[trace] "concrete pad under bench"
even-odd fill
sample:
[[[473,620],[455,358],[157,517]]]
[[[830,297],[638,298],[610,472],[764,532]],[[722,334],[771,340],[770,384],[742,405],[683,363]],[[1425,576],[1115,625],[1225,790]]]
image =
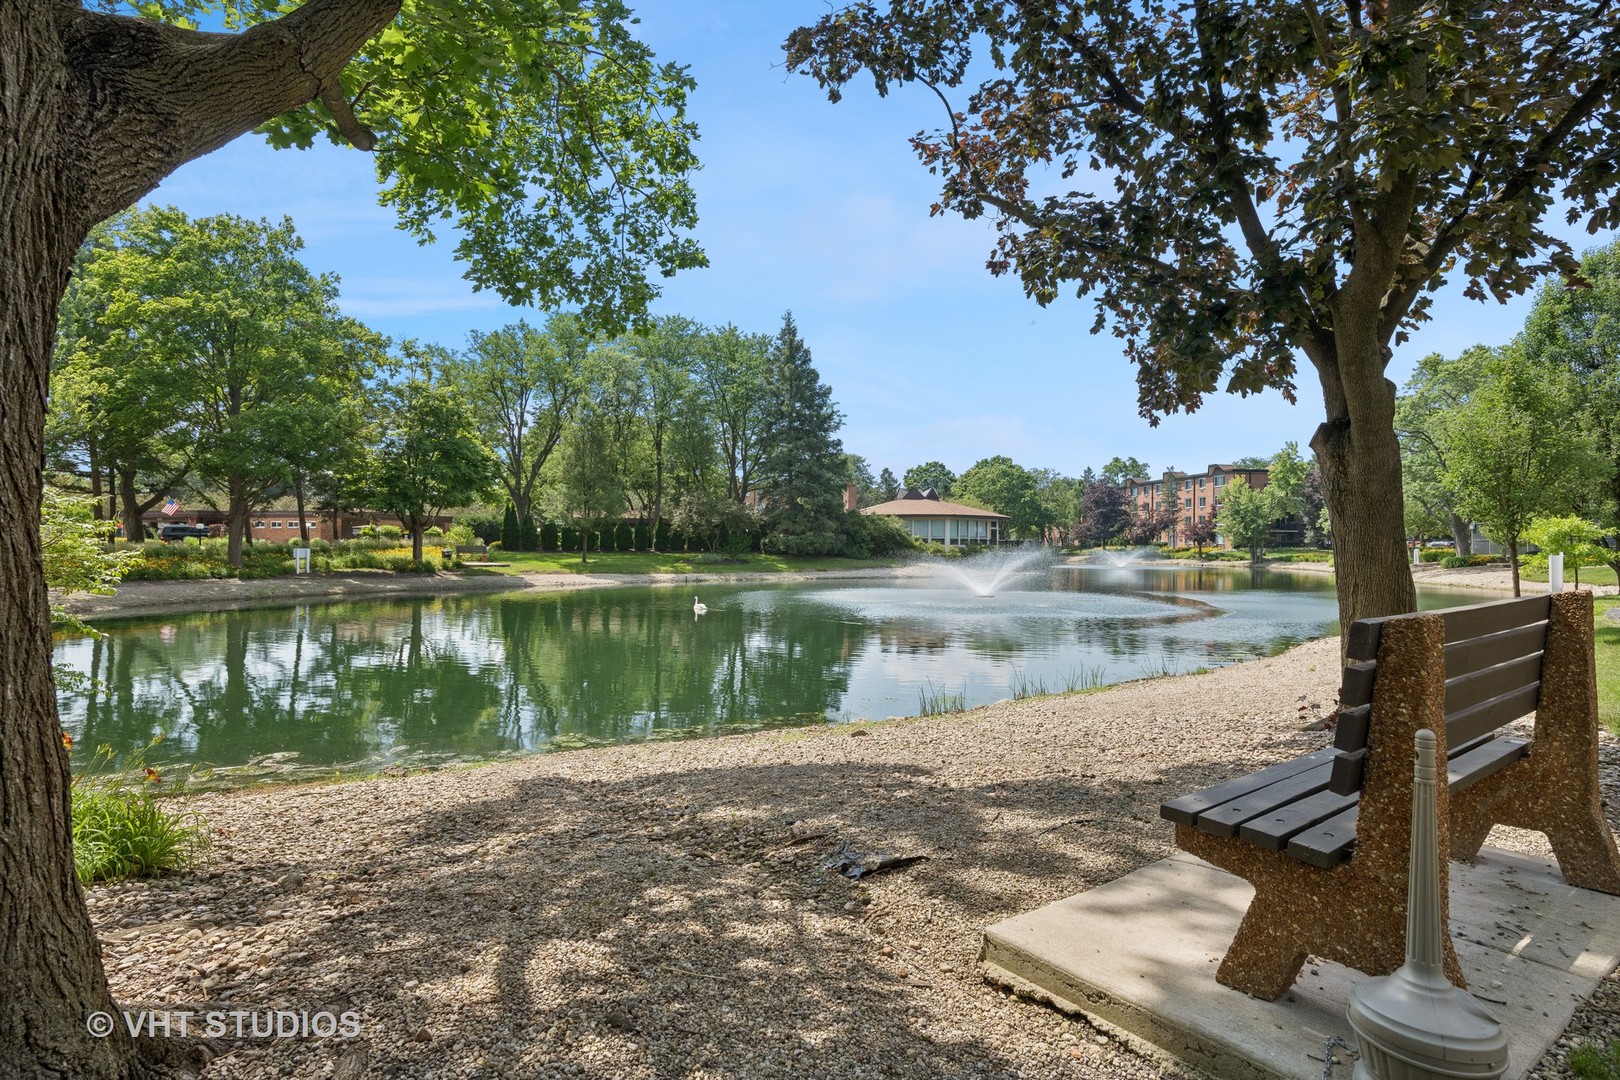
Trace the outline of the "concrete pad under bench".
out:
[[[1071,1012],[1080,1012],[1128,1032],[1204,1073],[1232,1080],[1321,1080],[1325,1044],[1334,1034],[1355,1045],[1345,1016],[1350,990],[1364,975],[1332,963],[1310,961],[1290,993],[1271,1003],[1219,985],[1213,975],[1254,894],[1247,882],[1186,854],[1177,854],[1105,885],[993,925],[985,931],[979,966],[987,979]],[[1522,1077],[1563,1032],[1576,1008],[1620,961],[1620,898],[1566,886],[1552,861],[1486,847],[1476,865],[1451,864],[1451,928],[1470,989],[1504,1026],[1510,1038],[1509,1080]],[[1332,1077],[1349,1078],[1356,1055],[1338,1048]]]

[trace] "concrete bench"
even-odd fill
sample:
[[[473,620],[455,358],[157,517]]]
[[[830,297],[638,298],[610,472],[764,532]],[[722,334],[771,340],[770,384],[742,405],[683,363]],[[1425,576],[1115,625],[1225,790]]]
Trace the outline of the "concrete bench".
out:
[[[1602,815],[1597,778],[1597,714],[1591,593],[1578,592],[1513,599],[1434,612],[1356,621],[1349,632],[1334,746],[1162,804],[1160,815],[1174,823],[1177,846],[1251,882],[1257,893],[1216,975],[1220,982],[1269,1001],[1289,990],[1309,954],[1376,975],[1391,972],[1403,962],[1411,798],[1411,750],[1417,729],[1436,732],[1438,766],[1448,780],[1439,790],[1440,850],[1455,858],[1473,858],[1496,823],[1545,832],[1569,884],[1620,895],[1620,853]],[[1445,947],[1446,973],[1457,986],[1465,985],[1448,932]],[[1537,716],[1531,738],[1503,732],[1503,727],[1533,712]]]

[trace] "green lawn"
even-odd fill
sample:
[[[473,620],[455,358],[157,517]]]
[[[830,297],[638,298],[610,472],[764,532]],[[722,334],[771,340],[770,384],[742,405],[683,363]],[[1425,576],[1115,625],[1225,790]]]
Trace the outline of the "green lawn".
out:
[[[1620,621],[1605,618],[1605,611],[1620,604],[1620,598],[1604,597],[1595,599],[1596,621],[1595,656],[1600,722],[1612,732],[1620,736]]]
[[[1616,585],[1616,576],[1613,569],[1605,566],[1587,566],[1580,570],[1580,582],[1582,586],[1595,585]],[[1548,576],[1545,570],[1533,570],[1521,567],[1521,579],[1528,581],[1546,582]],[[1570,570],[1566,568],[1564,576],[1566,587],[1573,584],[1574,578]]]
[[[578,553],[496,551],[491,557],[510,564],[491,571],[509,574],[536,572],[623,574],[823,572],[898,565],[896,560],[860,559],[829,557],[805,558],[753,554],[722,559],[707,553],[591,552],[588,562],[582,564]],[[477,562],[467,562],[466,567],[477,568]]]

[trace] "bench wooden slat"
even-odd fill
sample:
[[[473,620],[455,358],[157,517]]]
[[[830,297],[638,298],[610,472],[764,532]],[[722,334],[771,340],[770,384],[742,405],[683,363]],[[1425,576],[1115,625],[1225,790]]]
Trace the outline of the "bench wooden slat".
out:
[[[1494,730],[1535,710],[1539,700],[1539,680],[1447,716],[1447,744],[1460,745]]]
[[[1236,778],[1162,804],[1160,808],[1161,817],[1180,824],[1195,825],[1199,814],[1257,789],[1330,761],[1335,751],[1329,748],[1298,758],[1277,764],[1248,775]]]
[[[1350,751],[1366,748],[1370,717],[1370,705],[1364,704],[1350,709],[1342,709],[1337,720],[1334,747],[1339,750]]]
[[[1286,850],[1288,855],[1314,866],[1331,868],[1349,857],[1354,844],[1356,823],[1359,809],[1359,804],[1297,834],[1289,840]]]
[[[1521,657],[1540,653],[1544,647],[1547,623],[1542,621],[1487,635],[1447,643],[1444,648],[1447,677],[1452,679]]]
[[[1490,740],[1479,746],[1448,761],[1448,787],[1453,790],[1461,790],[1526,756],[1530,750],[1530,740],[1520,737],[1508,736]]]
[[[1358,804],[1359,794],[1342,795],[1326,790],[1321,790],[1269,813],[1253,818],[1240,827],[1239,836],[1244,841],[1272,851],[1280,851],[1290,839],[1297,834]]]
[[[1346,665],[1343,671],[1339,703],[1342,709],[1356,707],[1370,703],[1376,671],[1376,663],[1369,661],[1360,663]]]
[[[1334,761],[1329,790],[1342,795],[1351,794],[1360,791],[1367,750],[1365,746],[1352,751],[1339,751]]]
[[[1542,653],[1536,653],[1446,680],[1445,711],[1448,719],[1485,702],[1538,682],[1540,675]]]
[[[1440,616],[1444,619],[1444,636],[1446,641],[1457,641],[1486,636],[1528,623],[1547,620],[1550,612],[1550,593],[1419,613]],[[1382,625],[1391,619],[1406,617],[1398,615],[1355,621],[1348,635],[1346,658],[1353,661],[1375,660]]]
[[[1331,762],[1324,762],[1317,766],[1239,797],[1198,815],[1197,826],[1200,830],[1222,837],[1234,837],[1243,823],[1261,815],[1271,813],[1286,805],[1324,789],[1329,781],[1332,769]]]

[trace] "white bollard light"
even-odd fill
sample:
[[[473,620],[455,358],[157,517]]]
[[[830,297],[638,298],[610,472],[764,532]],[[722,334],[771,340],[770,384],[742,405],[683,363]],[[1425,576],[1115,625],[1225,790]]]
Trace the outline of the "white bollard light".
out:
[[[1353,987],[1347,1014],[1361,1053],[1351,1080],[1435,1080],[1469,1077],[1491,1080],[1503,1076],[1508,1064],[1508,1043],[1505,1031],[1470,994],[1453,986],[1444,974],[1441,932],[1435,735],[1425,728],[1416,735],[1406,947],[1406,962],[1392,975],[1368,979]]]
[[[1564,563],[1564,557],[1562,553],[1549,555],[1549,593],[1558,593],[1563,591],[1564,585],[1563,577]]]

